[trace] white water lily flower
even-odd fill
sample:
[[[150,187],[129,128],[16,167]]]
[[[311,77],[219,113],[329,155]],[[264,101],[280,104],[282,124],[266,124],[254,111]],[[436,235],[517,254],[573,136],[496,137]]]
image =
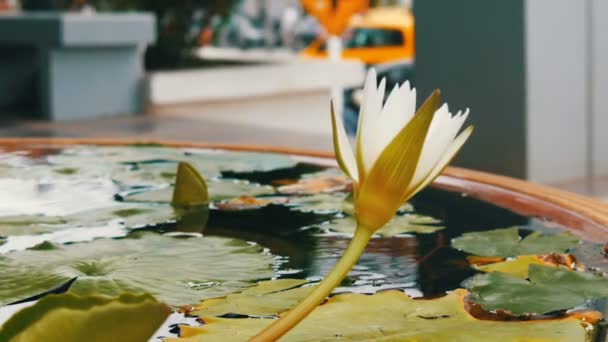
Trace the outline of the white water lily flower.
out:
[[[447,165],[469,137],[473,128],[469,125],[462,134],[457,135],[469,111],[452,116],[446,104],[439,108],[439,92],[435,91],[415,114],[416,91],[406,83],[394,88],[383,107],[385,80],[376,87],[376,72],[372,69],[367,76],[361,109],[355,155],[352,150],[343,125],[332,108],[332,123],[336,158],[343,171],[354,181],[354,197],[357,228],[349,245],[334,268],[305,299],[248,341],[255,342],[276,341],[300,322],[340,284],[359,259],[373,234],[390,220],[402,204],[435,179]]]
[[[355,212],[358,226],[374,231],[380,228],[390,220],[400,206],[438,177],[460,149],[473,131],[473,126],[469,126],[459,136],[457,134],[468,115],[468,109],[453,116],[449,111],[446,103],[439,108],[440,94],[437,90],[429,97],[416,113],[416,90],[410,87],[409,82],[397,86],[392,90],[383,106],[385,87],[384,79],[376,87],[376,72],[372,68],[367,75],[359,119],[355,153],[354,154],[340,118],[332,111],[333,138],[336,158],[343,171],[351,178],[354,184]]]

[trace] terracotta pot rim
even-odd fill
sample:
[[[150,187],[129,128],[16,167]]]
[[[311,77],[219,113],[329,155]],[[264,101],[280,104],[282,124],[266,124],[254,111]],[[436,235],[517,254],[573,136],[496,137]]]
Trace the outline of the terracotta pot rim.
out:
[[[498,175],[456,167],[448,167],[440,177],[434,182],[433,186],[445,190],[462,193],[527,216],[535,216],[552,220],[566,227],[585,238],[598,242],[608,242],[608,204],[594,199],[566,191],[505,176]],[[0,138],[0,147],[41,144],[46,145],[74,145],[78,144],[115,146],[150,143],[173,147],[209,148],[242,151],[274,152],[309,158],[314,162],[326,165],[336,165],[333,153],[317,151],[266,146],[259,146],[237,145],[184,141],[153,139],[115,139],[93,138]]]

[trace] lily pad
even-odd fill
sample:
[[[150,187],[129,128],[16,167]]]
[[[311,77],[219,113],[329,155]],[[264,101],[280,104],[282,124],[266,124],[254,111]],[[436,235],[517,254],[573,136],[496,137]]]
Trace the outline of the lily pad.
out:
[[[548,265],[564,267],[572,270],[581,268],[580,266],[572,256],[567,254],[552,254],[541,256],[531,255],[526,255],[518,256],[514,259],[481,265],[474,265],[474,268],[483,272],[500,272],[505,273],[522,278],[528,278],[529,265],[533,264],[540,265]]]
[[[352,189],[352,182],[344,175],[333,175],[329,176],[325,176],[312,178],[304,178],[293,184],[279,186],[278,191],[284,194],[295,194],[302,195],[309,194],[332,193],[341,191],[344,192],[350,192]]]
[[[191,312],[189,314],[197,316],[220,316],[233,313],[241,315],[256,316],[274,316],[293,307],[310,293],[316,286],[301,287],[308,281],[295,279],[281,279],[279,280],[267,281],[261,282],[254,286],[247,289],[240,293],[232,294],[222,298],[217,298],[205,300]]]
[[[141,187],[164,186],[175,183],[175,181],[178,162],[156,162],[154,163],[146,163],[131,165],[117,165],[112,171],[110,176],[112,180],[123,186],[133,187],[136,186]],[[205,177],[215,177],[220,174],[211,174],[209,175],[205,175]]]
[[[452,244],[453,247],[471,254],[483,256],[511,257],[521,255],[535,255],[553,253],[562,253],[578,244],[579,240],[576,236],[568,232],[563,232],[558,234],[546,235],[539,232],[533,232],[524,238],[520,239],[519,230],[516,226],[511,228],[499,229],[480,232],[476,232],[466,233],[457,238],[453,239]]]
[[[209,196],[211,201],[217,201],[239,197],[244,195],[249,196],[255,196],[273,194],[275,189],[271,186],[267,186],[250,183],[246,181],[232,180],[215,180],[207,182]],[[173,195],[173,187],[166,188],[140,191],[131,193],[123,197],[124,202],[143,202],[166,203],[170,203]]]
[[[472,300],[482,305],[485,310],[506,310],[516,315],[535,313],[541,314],[559,310],[570,309],[585,304],[588,300],[608,297],[608,279],[592,273],[570,270],[560,267],[530,264],[528,272],[529,280],[503,273],[496,272],[476,275],[463,283],[471,292]]]
[[[19,215],[17,216],[8,216],[0,217],[0,236],[23,235],[47,233],[55,230],[55,227],[64,225],[68,222],[61,217],[57,217],[40,215]]]
[[[436,219],[429,216],[414,214],[406,214],[396,216],[392,219],[384,226],[375,233],[384,237],[400,236],[399,235],[415,233],[420,234],[428,234],[436,232],[445,228],[445,227],[441,225],[441,220]],[[330,231],[340,233],[353,234],[356,226],[356,222],[354,218],[350,217],[345,217],[332,221],[328,224],[322,226]]]
[[[6,244],[0,247],[0,254],[16,250],[21,250],[32,247],[45,241],[63,244],[77,242],[88,241],[104,237],[108,238],[122,237],[128,234],[131,229],[153,226],[160,224],[176,222],[184,212],[179,211],[168,205],[156,205],[129,203],[129,204],[107,208],[86,211],[62,217],[52,217],[35,215],[27,216],[0,218],[0,235],[4,235]]]
[[[69,294],[47,296],[35,304],[18,312],[0,328],[0,340],[16,342],[37,341],[147,341],[171,313],[171,308],[165,304],[157,301],[150,295],[138,295],[124,294],[116,298],[96,296],[82,297]]]
[[[195,238],[174,238],[148,232],[139,234],[138,238],[127,238],[118,240],[104,239],[64,246],[51,250],[30,250],[14,252],[0,258],[0,269],[4,270],[0,281],[0,303],[9,303],[51,289],[74,277],[78,277],[69,292],[82,295],[94,294],[117,295],[123,292],[148,292],[174,305],[194,303],[203,298],[218,297],[247,288],[253,281],[272,277],[275,258],[263,252],[261,247],[239,240],[215,237]]]
[[[138,146],[122,147],[99,147],[91,148],[87,146],[79,146],[63,150],[60,154],[49,156],[48,161],[52,164],[60,166],[78,166],[95,164],[100,162],[107,163],[135,165],[136,167],[130,170],[137,174],[141,167],[144,171],[139,175],[149,179],[150,174],[146,174],[147,170],[156,175],[151,178],[162,181],[162,176],[152,168],[148,168],[142,165],[172,162],[188,162],[192,164],[207,178],[219,176],[222,171],[247,172],[252,171],[268,171],[296,166],[297,161],[287,155],[274,153],[226,151],[203,149],[187,149],[168,147],[142,147]],[[114,172],[114,176],[130,185],[137,181],[137,176],[121,175]],[[128,168],[121,171],[129,171]],[[161,178],[156,178],[159,174]]]
[[[25,179],[0,178],[0,219],[7,216],[34,215],[57,216],[69,215],[87,210],[109,207],[115,205],[113,198],[118,189],[109,179],[89,179],[55,180],[51,182]]]
[[[379,292],[373,295],[351,294],[336,295],[317,308],[297,326],[283,337],[280,341],[326,341],[338,339],[346,341],[487,341],[490,335],[492,340],[503,341],[561,341],[566,342],[589,341],[589,335],[585,328],[591,326],[572,317],[557,320],[543,321],[506,322],[477,320],[464,309],[464,298],[468,293],[463,290],[456,290],[444,297],[431,300],[413,300],[400,291]],[[236,319],[212,317],[203,317],[204,325],[200,327],[181,327],[181,334],[184,338],[166,340],[175,342],[188,341],[243,341],[253,336],[274,321],[273,319],[258,319],[250,318]]]
[[[318,194],[307,196],[291,196],[287,204],[295,210],[305,212],[328,213],[336,213],[343,212],[352,213],[354,209],[352,201],[350,201],[350,195],[339,193],[332,194]]]

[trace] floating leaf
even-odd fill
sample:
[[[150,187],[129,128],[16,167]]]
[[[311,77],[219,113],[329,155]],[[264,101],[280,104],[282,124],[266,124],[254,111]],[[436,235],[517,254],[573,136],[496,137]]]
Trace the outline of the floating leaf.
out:
[[[446,227],[440,225],[441,221],[437,219],[427,216],[415,214],[406,214],[396,216],[392,219],[384,226],[375,233],[377,234],[386,237],[396,236],[404,234],[414,233],[423,234],[429,234],[445,228]],[[355,218],[350,217],[346,217],[331,221],[329,224],[321,226],[333,232],[353,234],[356,226]]]
[[[490,336],[493,341],[561,341],[565,342],[590,341],[589,336],[585,328],[591,326],[573,317],[556,320],[505,322],[477,320],[464,309],[464,298],[468,293],[463,290],[456,290],[444,297],[431,300],[413,300],[400,291],[385,291],[373,295],[351,294],[336,295],[317,308],[303,321],[283,337],[280,341],[326,341],[338,339],[344,341],[487,341]],[[204,325],[200,327],[181,327],[182,339],[170,339],[166,341],[203,341],[207,342],[220,341],[243,341],[253,336],[275,320],[269,319],[241,318],[237,319],[210,317],[203,317]]]
[[[517,227],[499,229],[486,231],[465,233],[451,242],[453,247],[475,255],[486,256],[509,257],[520,255],[535,255],[553,253],[562,253],[575,246],[579,241],[577,237],[571,233],[567,232],[550,235],[545,235],[539,232],[534,232],[522,239],[519,237],[519,231]]]
[[[255,280],[272,277],[273,256],[262,253],[262,248],[239,240],[214,237],[196,238],[171,238],[152,233],[141,233],[139,238],[127,238],[119,240],[106,239],[64,246],[57,249],[40,251],[32,250],[14,252],[0,258],[0,269],[4,270],[0,281],[0,303],[9,303],[53,288],[74,277],[79,277],[70,289],[70,293],[116,295],[125,291],[136,292],[147,292],[176,305],[198,302],[202,298],[217,297],[243,289]]]
[[[69,215],[88,210],[109,207],[115,205],[113,198],[118,189],[109,179],[90,179],[84,180],[80,179],[44,181],[23,179],[0,178],[0,214],[0,218],[7,216],[11,217],[23,215],[34,215],[57,216]],[[19,171],[23,173],[24,169]]]
[[[569,269],[575,269],[580,268],[573,256],[566,254],[551,254],[540,256],[532,255],[526,255],[518,256],[514,259],[481,265],[473,265],[475,269],[484,272],[500,272],[505,273],[522,278],[528,278],[529,265],[533,264],[542,265],[548,265],[565,267]]]
[[[207,206],[209,203],[209,197],[207,185],[204,179],[192,165],[181,161],[178,165],[176,179],[172,196],[171,205],[179,207],[188,207]]]
[[[189,314],[200,316],[220,316],[231,313],[235,314],[253,316],[274,316],[282,312],[291,308],[303,299],[315,288],[314,286],[302,287],[308,281],[295,279],[279,279],[281,280],[264,281],[239,293],[229,295],[225,297],[205,300],[191,312]]]
[[[319,194],[307,196],[294,196],[289,198],[288,205],[295,210],[306,212],[329,213],[347,212],[352,214],[353,206],[350,195],[339,193],[334,194]]]
[[[255,171],[268,171],[285,168],[294,167],[298,162],[285,154],[257,152],[247,152],[201,149],[192,148],[156,147],[119,146],[98,146],[94,148],[87,146],[75,146],[71,148],[62,150],[60,154],[49,156],[48,161],[52,164],[65,167],[73,166],[78,167],[94,164],[126,164],[140,166],[146,164],[174,162],[188,162],[195,166],[206,178],[219,176],[222,171],[246,172]],[[128,184],[135,185],[137,178],[131,178]],[[119,177],[125,179],[129,177]]]
[[[0,247],[0,253],[26,249],[47,241],[61,244],[66,243],[89,241],[104,237],[108,238],[122,237],[128,234],[130,229],[152,226],[176,221],[183,213],[177,211],[169,205],[144,205],[133,203],[125,205],[82,212],[64,217],[28,216],[0,218],[0,235],[7,235],[6,244]]]
[[[123,186],[130,187],[135,187],[166,186],[175,182],[177,172],[178,162],[174,162],[158,161],[160,162],[121,165],[115,166],[110,175],[112,180]],[[206,178],[216,177],[220,174],[216,172],[210,173],[208,171],[205,175]]]
[[[217,201],[234,198],[242,196],[255,196],[273,194],[275,189],[270,186],[266,186],[250,183],[246,181],[230,180],[216,180],[207,182],[209,196],[211,201]],[[173,195],[173,187],[160,189],[139,191],[123,196],[123,200],[127,202],[139,202],[170,203]]]
[[[16,216],[8,216],[0,217],[0,236],[21,235],[39,234],[53,231],[57,229],[57,227],[63,227],[67,222],[66,220],[60,217],[39,215],[20,215]]]
[[[85,211],[75,214],[63,216],[51,216],[27,215],[8,217],[0,217],[0,235],[6,236],[19,235],[29,235],[45,233],[69,228],[102,226],[107,224],[111,221],[117,221],[126,228],[132,228],[174,221],[177,215],[174,209],[167,205],[143,205],[135,203],[128,203],[130,204]]]
[[[346,176],[342,175],[337,175],[335,176],[327,176],[312,178],[305,178],[298,181],[297,183],[281,186],[278,189],[279,192],[285,194],[297,194],[301,195],[308,194],[332,193],[340,191],[345,192],[350,192],[352,189],[352,184]]]
[[[477,275],[465,281],[464,285],[471,291],[471,299],[480,304],[487,310],[494,310],[501,309],[509,311],[516,315],[531,313],[546,313],[559,310],[570,309],[585,304],[587,300],[608,297],[608,279],[592,273],[569,270],[559,267],[530,264],[528,272],[529,280],[503,273],[490,273]]]
[[[0,328],[0,340],[16,342],[24,341],[147,341],[171,313],[171,308],[165,304],[157,301],[150,295],[138,295],[124,294],[116,298],[97,296],[82,297],[69,294],[50,295],[42,299],[34,305],[26,308],[18,312]]]

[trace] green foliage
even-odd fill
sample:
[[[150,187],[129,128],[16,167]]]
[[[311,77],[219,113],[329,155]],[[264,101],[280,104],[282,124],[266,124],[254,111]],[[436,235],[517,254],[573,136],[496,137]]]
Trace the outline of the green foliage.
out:
[[[551,235],[545,235],[539,232],[533,232],[521,240],[517,226],[510,228],[500,229],[478,232],[465,233],[451,242],[453,247],[468,253],[482,256],[505,257],[511,257],[521,255],[536,255],[552,253],[562,253],[578,244],[579,240],[576,236],[571,233],[567,232]]]
[[[102,11],[143,11],[155,13],[157,28],[157,43],[147,49],[145,57],[146,68],[154,70],[159,69],[171,69],[197,66],[199,64],[192,56],[192,50],[197,44],[198,33],[196,29],[208,26],[213,15],[220,15],[223,23],[228,21],[238,0],[199,0],[177,1],[151,0],[93,0],[89,2]],[[203,16],[195,15],[200,12]]]

